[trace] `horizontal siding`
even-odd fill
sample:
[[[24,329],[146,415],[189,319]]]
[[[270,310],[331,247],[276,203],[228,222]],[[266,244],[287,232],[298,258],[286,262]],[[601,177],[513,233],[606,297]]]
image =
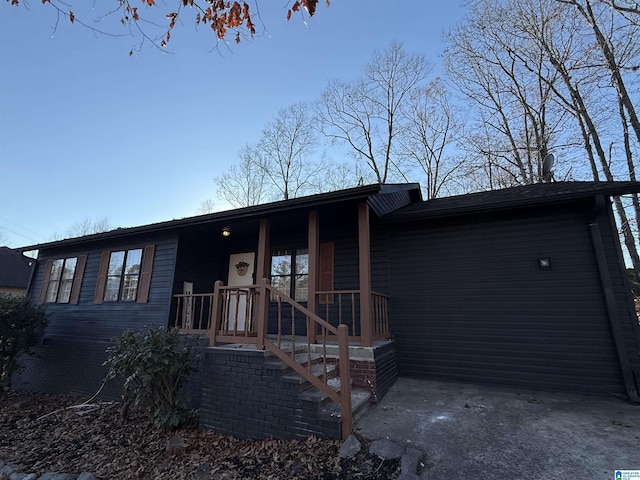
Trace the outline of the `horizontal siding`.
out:
[[[78,305],[46,304],[45,306],[49,321],[46,337],[79,340],[108,341],[118,336],[126,329],[139,328],[148,325],[166,326],[168,321],[169,304],[173,282],[176,251],[176,241],[172,239],[155,240],[148,238],[109,246],[103,244],[80,251],[44,251],[40,253],[39,263],[32,290],[32,298],[39,298],[47,259],[83,254],[87,254],[87,260]],[[105,250],[140,248],[150,244],[155,244],[155,251],[148,303],[123,302],[105,303],[97,305],[93,303],[101,254]]]
[[[518,216],[496,219],[461,219],[455,222],[432,222],[401,231],[390,231],[393,333],[398,345],[400,374],[421,377],[444,377],[462,381],[474,381],[597,392],[623,393],[621,374],[602,295],[586,218],[578,212],[559,212],[551,218],[534,212],[522,213]],[[535,268],[538,257],[551,257],[552,271],[542,271]]]

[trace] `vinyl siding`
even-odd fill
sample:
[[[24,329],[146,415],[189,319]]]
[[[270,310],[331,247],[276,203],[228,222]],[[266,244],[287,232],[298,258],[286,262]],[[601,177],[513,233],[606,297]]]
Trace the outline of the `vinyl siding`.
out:
[[[45,251],[41,252],[31,294],[31,298],[39,298],[45,273],[46,261],[51,258],[87,254],[87,260],[80,292],[78,305],[62,304],[44,304],[50,321],[45,336],[63,339],[81,341],[108,341],[121,334],[124,330],[153,324],[163,326],[167,325],[169,304],[173,282],[176,247],[176,240],[167,238],[159,240],[151,238],[143,238],[125,243],[93,245],[82,251]],[[124,249],[142,248],[150,244],[155,244],[155,250],[148,301],[144,303],[126,302],[107,302],[100,304],[93,304],[102,251]]]
[[[563,211],[556,206],[553,210],[522,210],[516,214],[495,216],[490,218],[467,217],[454,220],[414,224],[411,228],[390,228],[390,266],[392,290],[392,332],[397,342],[400,374],[418,377],[440,377],[463,381],[473,381],[596,392],[623,393],[620,368],[608,320],[588,228],[587,214],[579,207]],[[538,257],[550,257],[553,269],[544,272],[535,266]]]

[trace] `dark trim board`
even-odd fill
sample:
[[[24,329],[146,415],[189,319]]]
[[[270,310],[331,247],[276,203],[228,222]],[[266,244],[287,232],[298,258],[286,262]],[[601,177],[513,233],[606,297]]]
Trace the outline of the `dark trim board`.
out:
[[[392,292],[393,335],[397,343],[399,375],[418,377],[436,377],[462,381],[491,383],[596,393],[633,394],[625,382],[603,292],[589,227],[593,201],[581,201],[561,207],[525,209],[510,213],[418,222],[402,231],[390,230],[390,269]],[[628,341],[622,347],[628,356],[626,368],[637,369],[638,346]],[[613,278],[613,296],[625,296],[625,285]],[[541,270],[536,263],[538,258],[550,258],[551,270]],[[627,332],[632,328],[631,319],[626,316],[615,321],[625,322]],[[601,221],[608,222],[609,209],[600,213]]]

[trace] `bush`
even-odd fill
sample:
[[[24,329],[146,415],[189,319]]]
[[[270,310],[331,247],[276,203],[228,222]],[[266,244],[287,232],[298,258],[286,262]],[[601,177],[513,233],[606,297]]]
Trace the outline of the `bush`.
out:
[[[185,407],[184,388],[189,375],[193,370],[190,360],[191,351],[188,347],[180,348],[178,332],[174,329],[169,330],[152,326],[145,331],[128,330],[116,339],[116,344],[106,349],[109,356],[105,364],[109,366],[108,380],[118,379],[122,384],[124,392],[123,415],[126,419],[129,407],[132,403],[146,408],[155,426],[166,430],[177,428],[190,418],[190,411]]]
[[[34,305],[25,297],[17,297],[4,294],[0,294],[0,397],[4,397],[10,389],[11,375],[22,367],[18,359],[21,355],[32,353],[32,349],[41,342],[47,324],[47,320],[44,310],[40,307]]]

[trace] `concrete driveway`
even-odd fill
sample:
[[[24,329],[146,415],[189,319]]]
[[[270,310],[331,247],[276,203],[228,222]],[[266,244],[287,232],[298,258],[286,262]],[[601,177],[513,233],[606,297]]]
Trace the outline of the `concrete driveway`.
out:
[[[388,438],[403,446],[412,445],[426,453],[420,478],[429,480],[460,479],[492,480],[545,479],[615,480],[615,470],[640,470],[640,407],[620,398],[530,390],[502,387],[400,378],[380,403],[369,410],[355,423],[354,430],[369,440]]]

